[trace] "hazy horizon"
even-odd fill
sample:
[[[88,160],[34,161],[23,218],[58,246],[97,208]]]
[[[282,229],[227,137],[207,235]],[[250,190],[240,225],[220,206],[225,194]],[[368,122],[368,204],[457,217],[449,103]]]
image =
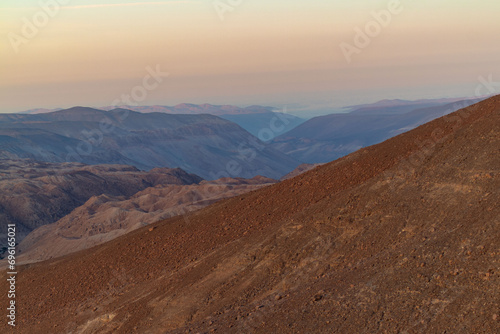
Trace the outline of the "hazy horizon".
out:
[[[494,81],[500,81],[500,73],[496,63],[500,55],[500,47],[494,41],[500,26],[496,16],[500,8],[500,2],[482,1],[481,5],[467,1],[442,1],[437,5],[429,0],[416,2],[402,0],[385,25],[379,24],[379,31],[369,38],[369,45],[351,54],[349,63],[341,49],[342,42],[355,46],[356,27],[363,29],[374,19],[373,13],[386,12],[393,1],[284,1],[242,0],[228,9],[227,1],[166,1],[144,2],[108,0],[104,2],[75,0],[59,1],[66,4],[51,9],[53,15],[44,21],[45,10],[35,0],[5,1],[0,5],[2,64],[0,68],[1,112],[16,112],[36,108],[63,108],[79,105],[98,107],[108,105],[141,84],[149,69],[157,68],[169,74],[137,104],[144,105],[173,105],[184,103],[287,106],[290,112],[303,116],[321,114],[342,106],[373,102],[384,99],[414,99],[474,96],[480,78],[492,77]],[[26,21],[39,23],[35,33],[26,36]],[[213,6],[218,3],[226,4],[226,9],[220,12]],[[57,0],[44,0],[42,4],[57,4]]]

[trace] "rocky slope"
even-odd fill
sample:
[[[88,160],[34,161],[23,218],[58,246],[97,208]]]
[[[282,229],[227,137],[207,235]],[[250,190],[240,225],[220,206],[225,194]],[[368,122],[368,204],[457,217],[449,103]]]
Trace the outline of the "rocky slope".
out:
[[[269,147],[236,124],[212,115],[205,114],[184,115],[160,113],[141,113],[124,109],[117,109],[106,111],[89,108],[77,107],[50,113],[40,114],[0,114],[0,159],[28,158],[41,161],[56,162],[82,162],[88,164],[127,164],[145,170],[157,167],[181,168],[189,172],[211,180],[223,177],[237,177],[250,178],[259,175],[277,179],[294,169],[299,163],[286,155]]]
[[[57,257],[88,248],[105,242],[132,231],[138,228],[173,216],[182,215],[202,208],[222,199],[237,196],[276,183],[277,181],[262,177],[256,177],[252,179],[235,179],[229,178],[212,181],[203,181],[198,184],[182,185],[159,185],[142,190],[130,197],[120,196],[101,195],[92,197],[85,203],[55,223],[43,226],[30,233],[21,243],[18,248],[20,255],[17,259],[18,263],[30,263]]]
[[[17,224],[17,241],[21,241],[25,236],[37,227],[55,222],[68,214],[94,196],[104,195],[113,197],[122,196],[129,197],[144,189],[160,185],[187,185],[201,182],[202,178],[179,169],[172,169],[160,168],[145,172],[140,171],[134,167],[119,165],[108,165],[90,166],[77,163],[46,163],[27,160],[0,160],[0,246],[5,246],[7,241],[6,234],[8,224]]]
[[[18,333],[337,333],[496,333],[499,327],[500,291],[500,208],[497,203],[500,196],[500,97],[494,97],[386,141],[272,186],[215,204],[182,218],[172,218],[135,231],[100,246],[59,259],[18,268]],[[5,295],[7,288],[2,284],[0,294]],[[4,332],[10,331],[3,322]]]

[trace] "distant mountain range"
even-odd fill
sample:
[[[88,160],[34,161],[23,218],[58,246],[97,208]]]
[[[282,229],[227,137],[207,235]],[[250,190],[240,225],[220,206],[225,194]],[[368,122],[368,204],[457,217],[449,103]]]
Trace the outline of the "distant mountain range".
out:
[[[218,116],[223,115],[249,114],[260,113],[273,112],[277,110],[275,107],[255,105],[246,107],[239,107],[231,105],[192,104],[188,103],[183,103],[173,106],[154,105],[150,106],[134,106],[130,105],[110,106],[106,106],[98,108],[100,110],[104,110],[108,111],[119,108],[131,110],[143,113],[150,113],[157,112],[175,114],[210,114]],[[62,108],[46,109],[48,108],[38,108],[29,110],[18,113],[21,114],[34,114],[47,113],[62,110]]]
[[[411,100],[393,99],[385,99],[374,103],[357,105],[348,106],[344,108],[350,111],[364,111],[376,109],[380,110],[384,109],[389,112],[393,112],[399,110],[401,113],[405,110],[411,109],[424,108],[448,104],[459,102],[465,100],[470,100],[474,98],[467,98],[461,97],[459,98],[450,98],[428,99]],[[487,99],[487,96],[483,97]]]
[[[160,166],[179,167],[208,179],[225,176],[250,178],[259,175],[278,179],[295,168],[300,163],[326,163],[365,147],[378,143],[430,121],[481,100],[452,98],[409,101],[405,100],[384,100],[374,103],[346,107],[347,113],[337,113],[305,120],[285,113],[277,112],[276,108],[256,105],[243,108],[229,105],[193,104],[186,103],[173,106],[127,106],[128,110],[103,106],[102,110],[80,107],[48,113],[43,109],[36,109],[23,114],[0,114],[0,158],[31,158],[46,161],[59,162],[70,156],[69,161],[79,161],[90,164],[105,163],[115,163],[133,165],[144,170]],[[114,131],[101,137],[95,134],[104,118],[109,121]],[[89,146],[81,143],[89,138],[101,143],[92,147],[92,154],[80,154]],[[244,157],[240,152],[246,152],[248,156]],[[245,160],[249,157],[253,157],[250,162]],[[261,142],[269,142],[267,146]]]
[[[284,113],[273,107],[259,106],[255,105],[242,108],[230,105],[192,104],[184,103],[174,106],[161,106],[157,105],[151,106],[120,106],[120,108],[145,113],[192,114],[190,115],[207,114],[214,115],[232,121],[263,141],[267,141],[294,128],[306,120],[290,114]],[[60,109],[31,109],[20,114],[39,114],[62,110]],[[113,106],[107,106],[98,109],[109,111],[117,108]]]
[[[316,117],[309,120],[288,132],[277,137],[271,142],[271,146],[304,163],[325,163],[339,158],[362,148],[378,143],[419,126],[432,120],[463,108],[480,101],[480,99],[454,101],[453,103],[442,104],[442,100],[403,101],[399,100],[388,100],[369,105],[353,106],[357,108],[348,113],[334,114]]]
[[[208,114],[215,115],[235,123],[263,141],[267,141],[271,140],[276,136],[283,134],[306,121],[306,120],[287,113],[284,113],[273,107],[261,106],[255,105],[242,108],[230,105],[192,104],[185,103],[174,106],[122,106],[120,107],[144,113],[159,112],[173,114]],[[108,107],[101,108],[105,110],[111,110],[115,108],[108,105]]]
[[[173,106],[163,106],[159,105],[147,106],[136,106],[124,105],[119,107],[139,112],[146,113],[157,112],[175,114],[209,114],[218,116],[223,115],[234,115],[264,113],[276,111],[276,108],[272,107],[255,105],[246,107],[243,108],[231,105],[194,104],[187,103],[183,103]],[[99,109],[108,110],[116,109],[118,106],[106,106]]]
[[[213,115],[203,114],[189,114],[141,113],[124,109],[116,109],[108,111],[82,107],[77,107],[49,113],[33,114],[0,114],[0,159],[14,159],[25,158],[49,162],[80,162],[88,164],[127,164],[146,170],[157,167],[181,168],[209,180],[224,177],[239,177],[250,178],[259,175],[277,179],[293,170],[300,163],[286,155],[268,146],[236,124]]]

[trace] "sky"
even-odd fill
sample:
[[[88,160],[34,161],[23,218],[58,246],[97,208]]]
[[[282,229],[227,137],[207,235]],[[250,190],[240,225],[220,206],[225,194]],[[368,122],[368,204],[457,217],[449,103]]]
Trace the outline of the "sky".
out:
[[[3,0],[0,5],[0,112],[15,112],[36,108],[64,108],[78,105],[96,107],[112,105],[125,100],[141,105],[173,105],[181,103],[196,103],[286,106],[289,112],[305,117],[333,112],[343,106],[395,98],[410,99],[473,96],[479,80],[490,76],[500,82],[500,45],[498,41],[500,0],[400,0],[174,0],[170,1],[68,0]],[[150,72],[160,73],[155,78]]]

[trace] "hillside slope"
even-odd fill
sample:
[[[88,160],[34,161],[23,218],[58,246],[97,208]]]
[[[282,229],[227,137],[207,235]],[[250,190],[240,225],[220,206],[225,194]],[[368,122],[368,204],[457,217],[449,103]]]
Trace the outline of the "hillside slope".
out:
[[[0,114],[0,159],[11,159],[26,158],[51,162],[80,162],[88,164],[126,164],[145,170],[157,167],[179,168],[211,180],[223,177],[235,177],[250,178],[260,175],[277,179],[294,169],[299,163],[286,155],[265,145],[259,140],[236,124],[212,115],[205,114],[185,115],[158,113],[141,113],[123,109],[116,109],[109,111],[80,107],[76,107],[45,114]]]
[[[237,124],[258,138],[266,142],[272,140],[277,136],[285,133],[293,129],[306,121],[306,120],[290,114],[275,112],[268,112],[264,113],[236,114],[220,115],[221,118],[228,120]]]
[[[121,107],[143,113],[153,113],[151,112],[174,114],[206,114],[215,115],[235,123],[253,135],[265,141],[269,140],[294,128],[306,120],[289,114],[285,114],[277,111],[278,108],[261,106],[249,106],[244,108],[228,105],[194,104],[183,103],[175,106],[123,106]],[[115,108],[110,106],[101,108],[104,110],[111,110]]]
[[[160,185],[188,185],[202,181],[201,177],[186,172],[180,169],[170,169],[162,168],[154,169],[148,172],[139,171],[135,167],[120,165],[110,165],[90,166],[77,163],[66,163],[60,164],[39,162],[27,160],[0,160],[0,246],[4,247],[7,243],[7,224],[16,224],[17,231],[16,236],[18,243],[29,233],[37,227],[55,222],[86,202],[92,197],[101,195],[114,196],[131,196],[144,189]]]
[[[304,163],[325,163],[340,158],[361,148],[375,144],[412,129],[427,122],[478,102],[480,100],[465,100],[449,104],[428,107],[424,104],[364,108],[357,109],[349,113],[321,116],[309,120],[288,132],[277,137],[271,142],[271,146]]]
[[[173,218],[136,231],[88,251],[18,269],[18,333],[179,333],[194,332],[247,333],[494,333],[498,330],[500,302],[500,208],[497,203],[500,196],[500,100],[497,96],[391,139],[267,188],[218,203],[189,215],[187,219]]]
[[[142,190],[130,197],[102,195],[94,196],[81,206],[54,223],[40,227],[29,234],[20,244],[17,249],[20,254],[17,258],[17,264],[35,262],[61,256],[97,245],[113,239],[143,226],[171,217],[200,209],[220,200],[243,194],[275,183],[278,181],[262,177],[256,177],[252,179],[236,179],[228,178],[211,181],[203,181],[198,184],[162,184]]]

